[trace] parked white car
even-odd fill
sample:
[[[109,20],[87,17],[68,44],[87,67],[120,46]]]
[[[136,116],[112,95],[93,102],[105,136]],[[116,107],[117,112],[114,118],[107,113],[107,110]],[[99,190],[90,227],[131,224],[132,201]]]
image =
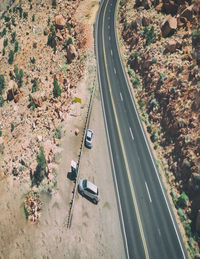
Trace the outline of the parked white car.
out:
[[[92,144],[94,132],[90,129],[88,129],[86,134],[85,141],[85,146],[88,148],[92,148]]]
[[[88,180],[84,179],[82,179],[79,181],[78,188],[79,192],[82,196],[86,196],[92,200],[93,202],[93,203],[97,204],[99,201],[99,192],[97,186]]]

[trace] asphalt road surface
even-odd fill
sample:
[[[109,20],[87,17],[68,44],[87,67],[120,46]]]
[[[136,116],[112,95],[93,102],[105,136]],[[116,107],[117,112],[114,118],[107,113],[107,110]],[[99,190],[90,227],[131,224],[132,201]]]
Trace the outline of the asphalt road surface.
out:
[[[142,258],[163,259],[173,259],[187,258],[187,254],[169,202],[165,192],[151,152],[136,110],[135,106],[120,60],[119,53],[116,41],[115,26],[115,12],[116,0],[110,0],[102,2],[97,20],[96,35],[96,47],[98,62],[99,81],[100,83],[103,108],[108,140],[110,149],[110,155],[119,207],[119,211],[121,218],[121,226],[123,234],[127,258],[144,259]]]

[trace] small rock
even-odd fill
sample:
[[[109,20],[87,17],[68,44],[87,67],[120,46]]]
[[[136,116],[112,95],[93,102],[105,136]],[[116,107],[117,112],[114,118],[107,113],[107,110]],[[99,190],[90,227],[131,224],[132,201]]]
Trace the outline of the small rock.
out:
[[[42,141],[43,137],[40,135],[37,136],[37,141],[40,142]]]
[[[75,134],[76,136],[79,135],[79,129],[77,127],[75,130]]]
[[[161,28],[162,36],[165,37],[171,36],[176,30],[177,28],[177,20],[176,18],[171,16],[172,15],[168,15],[167,17],[161,26]]]

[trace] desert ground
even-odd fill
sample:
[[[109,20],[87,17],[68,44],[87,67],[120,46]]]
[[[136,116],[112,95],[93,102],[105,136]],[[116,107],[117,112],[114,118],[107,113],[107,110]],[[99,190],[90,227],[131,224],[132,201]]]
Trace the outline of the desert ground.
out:
[[[31,223],[25,219],[24,204],[25,195],[30,189],[30,181],[24,180],[20,181],[11,175],[9,175],[0,181],[0,259],[37,258],[37,259],[70,258],[125,258],[125,253],[114,187],[112,172],[110,164],[107,142],[101,105],[101,100],[96,71],[96,62],[94,52],[93,29],[93,25],[98,7],[97,1],[88,21],[88,37],[91,37],[91,45],[88,51],[88,58],[84,76],[78,85],[73,91],[72,96],[81,98],[81,103],[72,103],[67,116],[62,125],[62,137],[57,160],[59,161],[58,168],[57,188],[50,194],[47,192],[43,192],[41,197],[42,203],[41,215],[38,223]],[[100,201],[97,206],[76,193],[72,217],[71,228],[67,229],[67,222],[74,183],[67,176],[70,171],[71,160],[78,161],[78,156],[80,151],[81,143],[92,86],[96,86],[89,125],[94,131],[94,141],[92,150],[84,148],[82,154],[78,178],[86,178],[92,181],[99,187],[100,195]],[[88,14],[84,13],[86,1],[83,1],[78,11],[77,16],[83,17]],[[75,129],[80,130],[77,137],[74,133]]]

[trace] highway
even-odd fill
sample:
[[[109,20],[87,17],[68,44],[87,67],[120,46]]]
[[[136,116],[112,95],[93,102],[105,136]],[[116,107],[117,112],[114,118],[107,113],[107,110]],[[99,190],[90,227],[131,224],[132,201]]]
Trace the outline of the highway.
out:
[[[188,258],[177,224],[164,189],[151,152],[136,110],[135,106],[119,56],[118,46],[116,41],[115,24],[115,16],[116,0],[105,0],[101,5],[97,19],[96,32],[96,49],[98,68],[99,81],[101,92],[102,103],[109,147],[110,151],[110,157],[113,170],[113,175],[118,203],[119,212],[121,220],[121,225],[126,253],[126,258],[143,259],[143,258],[160,259],[173,259]]]

